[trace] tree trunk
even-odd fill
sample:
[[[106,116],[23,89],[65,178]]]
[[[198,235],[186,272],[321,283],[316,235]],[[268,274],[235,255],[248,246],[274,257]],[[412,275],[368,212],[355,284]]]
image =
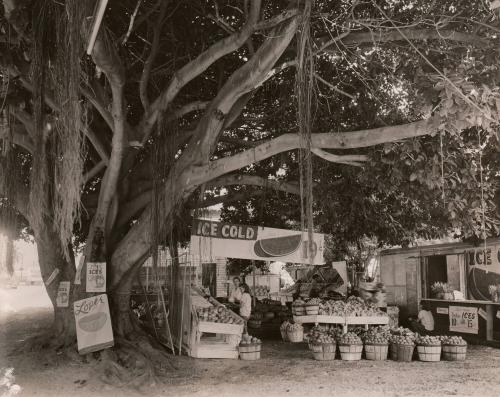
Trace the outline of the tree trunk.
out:
[[[75,326],[73,310],[73,303],[78,297],[74,287],[75,271],[75,262],[70,249],[70,260],[66,259],[58,236],[52,228],[52,223],[48,224],[40,230],[35,231],[35,236],[41,273],[49,297],[54,307],[54,339],[50,344],[58,347],[72,345],[75,341]],[[70,285],[69,302],[68,307],[57,307],[56,301],[59,284],[62,281],[69,281]],[[57,268],[59,271],[58,275],[47,285],[50,277]]]

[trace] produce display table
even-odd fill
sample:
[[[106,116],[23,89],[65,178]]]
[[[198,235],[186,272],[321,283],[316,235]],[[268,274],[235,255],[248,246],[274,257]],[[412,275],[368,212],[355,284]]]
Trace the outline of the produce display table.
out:
[[[346,333],[349,325],[364,325],[367,330],[370,325],[387,325],[389,322],[389,316],[346,316],[312,315],[298,316],[294,315],[293,318],[294,322],[299,324],[310,323],[314,323],[315,325],[322,324],[338,324],[343,326],[343,332]]]
[[[435,331],[437,332],[464,336],[474,336],[479,339],[487,341],[500,341],[500,303],[478,300],[452,300],[430,299],[421,299],[422,304],[427,303],[429,306],[435,321]]]

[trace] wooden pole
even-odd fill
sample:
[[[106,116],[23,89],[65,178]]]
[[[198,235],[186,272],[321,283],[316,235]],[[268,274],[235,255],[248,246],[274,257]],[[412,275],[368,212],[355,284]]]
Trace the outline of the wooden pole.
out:
[[[255,263],[252,259],[252,263],[253,285],[253,289],[254,293],[252,295],[252,299],[253,307],[257,306],[256,305],[256,301],[255,292],[256,288],[255,287],[256,277],[255,273],[256,269]]]
[[[94,17],[94,22],[91,33],[87,49],[86,54],[91,55],[97,36],[100,28],[105,11],[107,6],[108,0],[100,0],[97,11],[96,15]]]

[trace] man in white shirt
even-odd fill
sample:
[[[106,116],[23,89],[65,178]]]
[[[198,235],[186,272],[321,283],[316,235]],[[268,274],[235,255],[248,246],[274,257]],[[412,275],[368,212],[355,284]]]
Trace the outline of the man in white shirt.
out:
[[[418,314],[417,319],[409,318],[410,327],[413,331],[418,333],[424,335],[432,334],[434,330],[434,319],[432,313],[429,309],[428,305],[425,302]]]
[[[230,294],[229,298],[229,302],[234,303],[238,302],[241,300],[242,292],[240,288],[241,281],[239,277],[234,277],[233,280],[233,288]]]

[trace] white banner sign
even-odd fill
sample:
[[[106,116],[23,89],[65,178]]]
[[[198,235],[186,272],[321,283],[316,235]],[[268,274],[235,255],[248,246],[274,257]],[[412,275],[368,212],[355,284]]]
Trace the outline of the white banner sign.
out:
[[[311,258],[314,265],[324,264],[323,252],[324,248],[324,235],[315,232],[313,236],[314,242],[309,245],[307,232],[263,227],[230,224],[205,220],[195,220],[192,228],[190,250],[193,257],[202,261],[211,261],[217,257],[237,258],[244,259],[287,262],[292,263],[309,263]]]
[[[57,307],[68,307],[69,305],[70,281],[61,281],[59,284],[58,291],[56,299],[56,303]]]
[[[106,262],[87,262],[86,285],[86,292],[106,292]]]
[[[107,296],[106,293],[74,302],[74,311],[77,335],[78,347],[79,354],[85,354],[113,346],[114,342],[111,321]]]
[[[449,330],[454,332],[467,333],[478,334],[478,307],[470,307],[454,306],[450,305],[449,310]]]

